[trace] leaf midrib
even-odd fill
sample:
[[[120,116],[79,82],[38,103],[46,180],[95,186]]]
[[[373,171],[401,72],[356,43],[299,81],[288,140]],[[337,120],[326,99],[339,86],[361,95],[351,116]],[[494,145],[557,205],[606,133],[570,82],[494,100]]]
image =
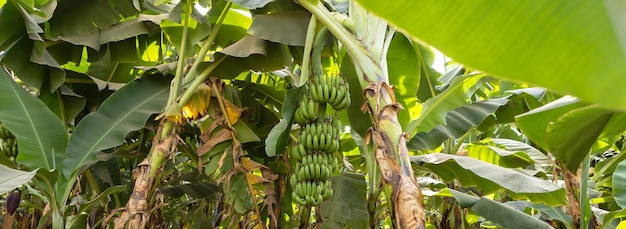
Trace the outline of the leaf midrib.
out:
[[[133,109],[128,112],[121,118],[116,120],[112,126],[99,138],[98,139],[89,149],[79,161],[79,162],[81,162],[74,166],[77,168],[81,167],[91,153],[95,151],[96,146],[98,146],[101,141],[117,126],[127,117],[140,107],[152,100],[153,98],[157,97],[166,90],[168,90],[168,88],[164,88],[157,93],[154,93],[152,97],[148,97],[141,103]]]
[[[43,157],[45,162],[48,167],[46,168],[49,170],[55,169],[56,167],[53,163],[52,168],[46,154],[45,153],[45,149],[43,145],[44,144],[41,139],[38,131],[34,124],[33,120],[24,103],[24,102],[20,96],[18,91],[16,89],[14,84],[11,84],[10,88],[11,88],[16,96],[17,99],[19,104],[23,110],[26,117],[29,125],[35,134],[34,135],[41,153],[43,154]]]

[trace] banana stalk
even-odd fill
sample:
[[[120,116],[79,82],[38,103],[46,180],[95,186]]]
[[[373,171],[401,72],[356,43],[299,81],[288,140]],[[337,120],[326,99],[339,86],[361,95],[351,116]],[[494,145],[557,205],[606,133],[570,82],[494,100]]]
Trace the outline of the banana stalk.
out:
[[[132,175],[135,181],[132,194],[126,205],[126,207],[120,210],[121,214],[115,221],[115,228],[145,228],[149,217],[149,204],[147,200],[154,186],[156,174],[163,169],[164,162],[175,152],[179,140],[175,132],[175,121],[167,118],[164,118],[159,127],[158,131],[153,140],[153,146],[146,159],[139,163]],[[179,64],[174,78],[172,83],[170,96],[164,114],[179,113],[181,109],[180,104],[186,104],[199,86],[207,79],[209,74],[226,58],[224,57],[215,61],[201,73],[196,76],[195,72],[199,63],[203,60],[218,32],[224,19],[232,4],[229,2],[222,12],[216,24],[212,30],[190,70],[186,74],[182,70],[182,65]],[[185,25],[183,29],[183,46],[181,51],[185,49],[185,44],[188,28],[187,24],[190,19],[191,5],[191,0],[186,0],[187,11],[182,15]],[[183,84],[188,84],[187,89],[181,96],[180,91],[183,87]],[[183,63],[184,56],[181,55],[181,59],[178,63]],[[109,221],[108,217],[103,223],[104,224]]]
[[[362,105],[362,110],[370,114],[373,126],[365,138],[372,140],[374,147],[374,157],[378,164],[383,180],[392,187],[393,211],[395,215],[396,227],[401,228],[425,228],[425,219],[422,194],[410,165],[406,143],[408,137],[402,130],[397,118],[398,112],[402,107],[395,99],[393,88],[388,85],[388,79],[386,75],[385,48],[385,37],[388,43],[387,26],[383,20],[365,12],[359,5],[351,4],[351,15],[361,15],[356,22],[356,28],[349,27],[355,30],[359,39],[355,38],[354,34],[350,32],[323,6],[321,2],[304,0],[296,1],[311,13],[340,41],[355,64],[360,83],[364,89],[363,93],[366,103]]]

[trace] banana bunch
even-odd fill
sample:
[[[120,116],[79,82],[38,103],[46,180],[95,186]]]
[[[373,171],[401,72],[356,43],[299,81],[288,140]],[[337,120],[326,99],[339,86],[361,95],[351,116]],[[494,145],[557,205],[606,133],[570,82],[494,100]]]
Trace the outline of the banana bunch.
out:
[[[313,121],[317,118],[317,114],[319,110],[319,104],[315,102],[309,97],[307,95],[307,97],[300,101],[299,105],[296,111],[295,110],[294,118],[295,122],[301,125],[304,125],[309,122]]]
[[[338,119],[330,118],[324,119],[319,119],[312,123],[306,124],[300,136],[299,142],[301,142],[304,147],[311,150],[319,150],[327,152],[336,152],[339,148],[339,136],[341,128],[341,124]],[[301,160],[305,153],[301,148],[304,148],[299,146],[299,149],[294,149],[293,155],[297,160]]]
[[[0,152],[3,154],[8,158],[14,158],[18,155],[18,150],[17,141],[14,135],[1,123],[0,124],[0,138],[1,142],[0,147],[1,145]]]
[[[300,133],[291,149],[291,155],[296,161],[293,174],[290,179],[290,184],[293,190],[292,199],[298,204],[304,206],[317,206],[323,201],[329,199],[333,193],[330,177],[337,168],[339,163],[335,154],[340,148],[340,135],[342,131],[342,124],[336,116],[326,116],[326,106],[332,106],[335,111],[339,111],[348,107],[351,102],[348,83],[339,75],[316,75],[311,78],[308,84],[308,94],[303,97],[294,115],[294,119],[301,127]]]
[[[182,112],[182,116],[187,119],[194,120],[198,119],[199,117],[203,117],[206,113],[206,111],[210,104],[210,98],[211,94],[210,87],[205,84],[201,84],[189,99],[189,101],[185,104],[181,110]]]
[[[327,103],[331,105],[335,110],[342,110],[346,108],[350,105],[351,101],[349,94],[349,85],[344,78],[338,75],[317,75],[312,78],[310,86],[310,91],[311,97],[315,102],[320,103]]]

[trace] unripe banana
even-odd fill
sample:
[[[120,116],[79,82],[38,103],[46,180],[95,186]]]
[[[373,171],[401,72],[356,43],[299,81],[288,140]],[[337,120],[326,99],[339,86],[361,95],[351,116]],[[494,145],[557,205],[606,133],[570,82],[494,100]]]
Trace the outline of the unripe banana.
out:
[[[315,168],[316,178],[317,180],[321,180],[323,179],[322,177],[322,173],[321,169],[320,164],[314,164]]]
[[[306,145],[307,147],[305,148],[312,149],[313,149],[313,137],[312,135],[307,133],[306,136],[306,141],[307,145]]]
[[[333,190],[329,188],[330,189],[325,189],[322,195],[323,199],[326,200],[330,199],[331,195],[332,197],[333,191]]]
[[[293,190],[294,189],[295,189],[297,185],[297,179],[295,174],[291,176],[290,179],[290,184]]]
[[[306,156],[307,154],[308,156],[308,151],[307,153],[305,146],[303,145],[305,144],[301,142],[298,144],[299,152],[300,152],[302,157]]]
[[[312,175],[310,167],[310,164],[305,165],[307,166],[303,166],[303,167],[305,171],[305,178],[306,180],[310,180],[312,179]]]
[[[306,201],[294,192],[292,192],[292,198],[295,203],[299,205],[304,206],[307,204]]]
[[[308,97],[307,102],[308,109],[307,109],[309,113],[308,114],[308,119],[309,121],[314,120],[317,112],[315,110],[315,104],[313,100],[309,98]]]
[[[306,175],[305,166],[301,166],[297,171],[298,173],[298,177],[297,177],[299,181],[307,180],[306,179]]]
[[[330,90],[329,94],[328,103],[330,103],[332,107],[332,105],[332,101],[336,100],[337,92],[337,88],[335,87],[333,87],[328,90]]]
[[[297,195],[302,197],[306,195],[305,190],[304,183],[302,182],[300,182],[296,184],[296,193]]]
[[[324,84],[323,87],[323,99],[324,103],[327,103],[329,99],[330,95],[330,89],[328,84]]]
[[[302,158],[302,153],[300,152],[300,148],[297,146],[300,144],[297,144],[292,147],[292,157],[296,160],[300,161]]]

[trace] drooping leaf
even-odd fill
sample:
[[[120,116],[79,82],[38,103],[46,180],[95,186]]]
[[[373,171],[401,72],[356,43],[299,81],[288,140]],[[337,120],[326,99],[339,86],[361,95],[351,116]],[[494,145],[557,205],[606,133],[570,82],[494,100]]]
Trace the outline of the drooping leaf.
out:
[[[549,166],[549,162],[548,158],[545,154],[533,147],[525,143],[514,140],[508,139],[502,139],[490,138],[488,140],[497,146],[505,149],[512,152],[524,152],[533,160],[536,165],[541,166]]]
[[[404,128],[408,124],[412,117],[410,115],[417,102],[415,95],[421,81],[415,79],[420,79],[421,63],[416,49],[419,49],[418,44],[412,43],[403,33],[396,33],[392,39],[389,45],[386,58],[389,78],[389,83],[394,86],[394,93],[397,101],[401,103],[405,108],[398,112],[398,121]]]
[[[79,229],[86,228],[87,226],[88,218],[88,214],[85,212],[81,212],[81,213],[74,215],[69,216],[65,224],[64,228],[73,229]]]
[[[110,195],[121,192],[126,191],[127,189],[126,185],[119,185],[115,186],[112,186],[106,189],[96,197],[92,199],[81,204],[80,203],[79,212],[88,212],[97,204],[99,204],[103,202],[109,202],[104,198],[106,198]]]
[[[531,158],[524,152],[519,151],[517,152],[513,152],[495,147],[476,143],[472,143],[464,147],[469,157],[473,158],[496,165],[508,168],[516,168],[521,167],[521,168],[534,164]]]
[[[363,95],[363,89],[361,88],[355,68],[355,67],[350,58],[346,55],[343,59],[341,66],[341,72],[344,77],[350,85],[349,90],[352,101],[349,107],[346,109],[349,117],[350,127],[357,133],[361,136],[365,136],[366,131],[372,126],[369,115],[361,111],[361,106],[364,102]]]
[[[86,74],[91,77],[97,83],[100,90],[104,89],[105,86],[113,87],[113,89],[116,89],[120,83],[125,83],[129,82],[134,79],[138,75],[139,71],[138,69],[132,69],[134,63],[125,63],[112,59],[112,53],[108,45],[107,48],[101,51],[101,58],[91,63]]]
[[[272,157],[284,153],[287,146],[289,142],[289,137],[291,130],[291,123],[293,123],[293,117],[299,103],[301,97],[304,90],[304,86],[299,88],[295,88],[290,90],[286,92],[285,100],[281,109],[283,117],[280,121],[270,132],[265,141],[265,149],[267,156]]]
[[[566,96],[543,106],[520,115],[516,117],[517,124],[523,133],[536,144],[542,148],[548,149],[548,145],[546,137],[547,128],[550,123],[556,121],[560,116],[573,109],[580,107],[584,105],[576,98],[570,96]]]
[[[557,185],[547,181],[534,177],[528,176],[518,172],[478,160],[474,158],[438,153],[422,156],[412,156],[410,161],[428,169],[446,181],[450,181],[457,178],[463,187],[476,187],[481,190],[483,194],[489,194],[502,189],[506,190],[509,195],[515,199],[520,199],[527,198],[533,202],[540,202],[549,206],[554,206],[566,204],[565,195],[565,190]]]
[[[465,208],[469,208],[487,220],[501,225],[507,228],[518,228],[522,229],[527,228],[541,228],[552,229],[552,227],[544,222],[510,206],[505,203],[500,203],[484,197],[479,197],[468,194],[452,189],[446,188],[436,193],[430,194],[431,196],[450,197],[454,198],[458,202],[460,207]]]
[[[607,108],[626,109],[626,96],[619,86],[626,84],[626,66],[626,51],[623,44],[624,29],[618,15],[623,15],[625,10],[613,1],[577,1],[563,0],[555,1],[495,2],[487,0],[460,2],[451,0],[445,1],[419,1],[405,0],[389,2],[370,0],[358,0],[364,7],[387,20],[404,31],[431,45],[453,59],[469,67],[479,69],[493,75],[516,81],[523,81],[556,90],[564,94],[571,94],[587,101],[602,104]]]
[[[90,114],[81,120],[76,127],[69,142],[63,172],[66,178],[77,172],[85,165],[95,162],[97,152],[116,146],[122,143],[127,134],[131,131],[138,129],[143,126],[150,115],[161,111],[165,105],[169,90],[169,79],[157,75],[151,75],[131,82],[114,93],[103,103],[97,111]]]
[[[572,110],[564,114],[555,121],[548,124],[546,135],[546,140],[548,144],[548,148],[553,155],[559,160],[564,163],[570,171],[576,171],[585,157],[589,153],[591,148],[612,116],[613,112],[595,105],[591,105]]]
[[[31,54],[34,48],[34,42],[27,37],[23,37],[16,42],[11,49],[7,51],[6,56],[1,60],[11,71],[15,72],[16,76],[29,85],[38,89],[41,89],[44,81],[48,81],[51,86],[51,90],[55,90],[63,81],[65,77],[65,73],[59,67],[55,66],[54,67],[35,62],[31,57],[36,56]],[[46,55],[48,60],[53,58]]]
[[[363,174],[346,172],[342,172],[340,175],[332,178],[333,194],[331,198],[323,202],[321,206],[322,211],[320,213],[324,220],[322,226],[325,229],[329,228],[333,229],[338,228],[366,228],[368,221],[366,192],[367,186],[365,178]]]
[[[4,69],[0,69],[0,121],[17,137],[19,152],[17,162],[25,164],[31,170],[39,168],[44,168],[48,170],[53,170],[60,166],[64,157],[68,136],[64,125],[56,115],[41,101],[36,98],[15,82],[11,76]]]
[[[254,9],[263,7],[267,4],[273,0],[228,0],[239,5],[246,8],[250,9]]]
[[[0,164],[0,194],[6,193],[30,181],[37,173],[37,169],[29,172],[19,170],[10,168]]]
[[[489,115],[508,102],[508,98],[503,98],[481,101],[463,106],[455,109],[446,114],[446,121],[447,125],[439,125],[429,132],[419,132],[407,142],[407,147],[411,150],[429,150],[437,147],[448,138],[454,139],[459,138],[473,127],[477,126]]]
[[[44,90],[40,91],[39,99],[43,101],[49,108],[52,111],[65,123],[72,121],[84,107],[86,102],[85,98],[73,92],[66,85],[62,85],[59,89],[53,93],[48,93]]]
[[[445,117],[448,112],[456,108],[460,107],[469,103],[469,95],[473,94],[481,85],[484,74],[472,74],[455,78],[445,91],[430,99],[424,103],[422,111],[418,119],[411,121],[407,127],[406,132],[411,133],[416,130],[420,132],[428,132],[437,126],[442,124],[445,125],[446,123]]]
[[[304,46],[307,30],[311,15],[306,11],[289,11],[287,12],[281,12],[270,14],[259,14],[254,16],[252,24],[248,30],[248,33],[262,39],[278,43],[294,46]]]
[[[51,20],[49,21],[50,25],[49,37],[61,37],[80,34],[85,34],[100,29],[105,28],[118,22],[122,19],[122,16],[126,17],[134,15],[137,11],[130,4],[116,5],[111,4],[109,1],[99,0],[87,2],[71,0],[73,1],[60,1]],[[119,11],[114,8],[121,8],[124,7],[124,10]],[[123,16],[120,12],[127,13]]]
[[[612,177],[613,185],[613,196],[617,204],[622,208],[626,208],[626,161],[621,161],[617,166],[613,174],[613,179]]]

